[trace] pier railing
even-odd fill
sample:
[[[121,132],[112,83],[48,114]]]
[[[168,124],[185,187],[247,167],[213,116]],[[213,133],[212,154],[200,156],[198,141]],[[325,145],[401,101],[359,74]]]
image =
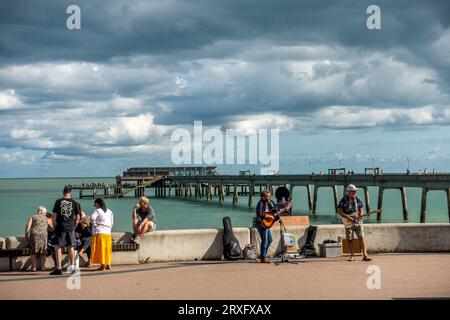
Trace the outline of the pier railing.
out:
[[[174,189],[175,197],[212,200],[213,196],[218,196],[218,202],[224,202],[226,196],[232,196],[234,205],[238,203],[240,194],[248,196],[248,205],[253,207],[253,197],[266,189],[273,193],[274,187],[284,186],[289,189],[291,197],[296,187],[306,187],[309,209],[316,214],[319,188],[331,188],[334,196],[334,205],[337,213],[339,197],[336,187],[341,186],[345,189],[348,184],[353,184],[362,189],[365,199],[366,210],[371,212],[371,206],[368,187],[378,187],[377,219],[381,221],[383,202],[383,194],[386,189],[399,189],[402,202],[403,219],[408,220],[408,212],[406,188],[413,187],[422,189],[420,221],[425,223],[426,217],[427,195],[428,191],[443,190],[447,196],[449,219],[450,221],[450,174],[406,174],[392,173],[388,174],[342,174],[338,175],[328,174],[318,175],[310,174],[266,175],[219,175],[215,174],[201,175],[136,176],[116,176],[116,183],[106,187],[102,187],[104,193],[98,193],[98,188],[78,186],[73,186],[73,189],[80,189],[80,198],[87,197],[122,197],[134,191],[134,196],[139,197],[145,194],[145,188],[154,188],[154,197],[168,197]]]

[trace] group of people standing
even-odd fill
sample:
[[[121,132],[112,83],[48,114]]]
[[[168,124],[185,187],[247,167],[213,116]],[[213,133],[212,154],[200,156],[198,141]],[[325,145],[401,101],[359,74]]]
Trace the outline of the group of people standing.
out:
[[[37,214],[30,217],[25,229],[25,236],[30,248],[32,271],[45,270],[45,262],[48,255],[52,256],[55,266],[50,275],[62,275],[62,248],[67,248],[69,259],[68,272],[76,273],[76,259],[86,253],[87,257],[86,266],[91,268],[91,264],[99,265],[97,271],[111,270],[112,246],[113,242],[111,231],[114,224],[114,216],[112,211],[106,207],[105,201],[99,198],[94,201],[94,211],[89,217],[82,211],[79,203],[72,199],[72,191],[70,186],[65,186],[63,192],[63,197],[55,201],[52,212],[47,212],[46,207],[39,207]],[[133,232],[132,242],[138,243],[145,233],[156,230],[156,222],[154,210],[149,204],[149,198],[142,196],[133,211],[132,216]],[[40,269],[37,268],[37,256],[40,256]]]
[[[29,239],[32,270],[37,272],[36,263],[36,257],[40,254],[40,270],[45,270],[45,261],[48,253],[54,258],[55,268],[49,275],[62,275],[62,250],[66,246],[69,257],[69,272],[75,273],[76,269],[75,262],[76,261],[75,250],[78,256],[82,256],[86,252],[88,258],[86,266],[90,267],[91,264],[100,264],[99,270],[111,269],[112,244],[111,231],[114,222],[113,213],[110,209],[106,208],[105,202],[101,199],[96,199],[94,203],[95,210],[90,217],[85,215],[82,211],[79,203],[72,199],[72,192],[70,186],[66,186],[63,191],[63,197],[57,200],[54,205],[52,212],[50,213],[43,207],[39,207],[38,213],[30,218],[27,224],[25,232],[28,241]]]

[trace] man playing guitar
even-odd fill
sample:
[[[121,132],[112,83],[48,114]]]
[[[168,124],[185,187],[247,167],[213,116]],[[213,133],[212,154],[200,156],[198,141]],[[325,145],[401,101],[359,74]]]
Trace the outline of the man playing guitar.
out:
[[[267,252],[273,240],[270,228],[273,224],[276,219],[279,218],[275,203],[271,199],[271,194],[268,190],[264,190],[266,191],[261,192],[261,198],[257,205],[256,209],[256,213],[255,226],[259,233],[261,238],[261,253],[260,257],[262,263],[270,263],[271,261],[267,257]],[[265,222],[266,217],[270,215],[269,222]]]
[[[362,201],[356,195],[357,188],[353,184],[349,184],[347,188],[347,195],[342,198],[339,204],[339,214],[343,221],[345,229],[346,237],[349,243],[350,255],[349,261],[354,261],[354,251],[353,244],[354,234],[356,234],[361,243],[361,247],[363,252],[363,261],[371,261],[367,254],[367,247],[365,238],[364,234],[363,221],[363,217],[366,215],[370,215],[371,213],[365,214],[363,208]]]

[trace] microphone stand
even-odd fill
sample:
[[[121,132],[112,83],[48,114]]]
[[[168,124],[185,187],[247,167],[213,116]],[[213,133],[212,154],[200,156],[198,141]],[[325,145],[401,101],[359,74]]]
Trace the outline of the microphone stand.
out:
[[[284,238],[284,233],[286,230],[285,226],[280,216],[278,221],[280,225],[280,236],[282,251],[280,255],[280,261],[273,264],[278,265],[284,263],[288,263],[297,264],[297,262],[291,261],[289,259],[287,255],[286,250]]]

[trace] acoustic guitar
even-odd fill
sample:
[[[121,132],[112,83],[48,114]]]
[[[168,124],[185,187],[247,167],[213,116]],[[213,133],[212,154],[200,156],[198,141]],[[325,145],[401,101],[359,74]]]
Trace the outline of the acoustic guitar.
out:
[[[358,216],[357,213],[350,215],[354,220],[352,220],[342,217],[341,218],[345,228],[350,228],[354,226],[356,224],[361,222],[364,216],[369,216],[374,213],[378,213],[382,210],[377,209],[367,213],[362,214],[364,215],[362,216]]]
[[[259,218],[260,224],[266,229],[270,229],[273,225],[274,223],[280,219],[280,214],[285,211],[290,210],[287,208],[283,208],[275,213],[269,212],[265,212],[263,218]]]

